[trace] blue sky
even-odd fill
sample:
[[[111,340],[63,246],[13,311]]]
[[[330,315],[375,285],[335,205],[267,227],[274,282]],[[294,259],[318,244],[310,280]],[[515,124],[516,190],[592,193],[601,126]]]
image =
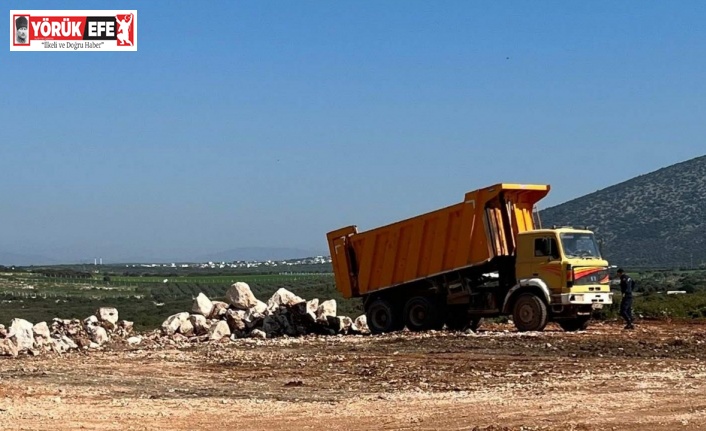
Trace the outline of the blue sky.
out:
[[[499,182],[549,183],[553,189],[541,206],[555,205],[639,175],[706,153],[706,2],[658,2],[304,1],[122,1],[15,1],[5,2],[6,14],[12,9],[138,9],[139,49],[132,53],[40,53],[0,51],[0,190],[1,252],[47,256],[64,261],[91,260],[118,261],[135,257],[187,257],[240,247],[291,247],[325,252],[325,232],[350,224],[366,229],[461,201],[464,192]]]

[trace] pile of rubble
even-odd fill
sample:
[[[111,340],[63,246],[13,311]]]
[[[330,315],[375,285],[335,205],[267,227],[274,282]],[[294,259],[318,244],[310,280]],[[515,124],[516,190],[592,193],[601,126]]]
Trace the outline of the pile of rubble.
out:
[[[246,282],[237,282],[230,287],[226,294],[226,302],[212,301],[202,293],[195,298],[191,312],[183,312],[170,316],[161,326],[162,334],[170,337],[203,340],[218,340],[228,337],[232,339],[249,337],[260,338],[271,338],[281,336],[295,337],[310,334],[328,335],[369,333],[365,315],[360,316],[354,320],[346,316],[337,316],[336,300],[329,300],[319,303],[318,298],[307,301],[283,288],[277,290],[271,298],[265,303],[257,299]]]
[[[99,308],[94,315],[90,316],[82,321],[78,319],[53,319],[50,325],[45,322],[34,324],[19,318],[13,319],[9,328],[0,324],[0,356],[15,356],[23,352],[34,355],[44,352],[52,352],[61,353],[75,349],[98,348],[116,338],[124,338],[129,336],[133,329],[133,323],[125,320],[119,321],[118,312],[115,308]]]

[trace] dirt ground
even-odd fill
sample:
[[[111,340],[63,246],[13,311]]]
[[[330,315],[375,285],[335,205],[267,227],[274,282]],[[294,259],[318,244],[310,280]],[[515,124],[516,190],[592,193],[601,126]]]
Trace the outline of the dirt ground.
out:
[[[551,325],[542,333],[516,333],[510,325],[485,325],[476,335],[459,332],[401,333],[378,336],[312,337],[299,339],[245,340],[195,345],[184,349],[117,345],[102,351],[32,357],[0,358],[0,430],[221,430],[560,430],[706,430],[706,324],[642,322],[636,331],[622,331],[618,324],[594,324],[586,332],[566,333]]]

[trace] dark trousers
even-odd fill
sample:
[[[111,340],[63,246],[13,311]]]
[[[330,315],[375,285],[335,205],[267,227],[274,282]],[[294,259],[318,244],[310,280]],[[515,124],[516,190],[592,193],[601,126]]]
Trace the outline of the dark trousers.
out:
[[[633,320],[632,311],[632,304],[633,300],[632,296],[623,296],[620,305],[620,315],[626,322],[626,324],[632,324]]]

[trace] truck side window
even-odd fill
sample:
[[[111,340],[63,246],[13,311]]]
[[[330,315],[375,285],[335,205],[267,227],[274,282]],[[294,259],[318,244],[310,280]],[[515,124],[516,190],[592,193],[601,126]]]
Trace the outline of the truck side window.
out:
[[[536,238],[534,246],[534,257],[540,257],[549,256],[550,252],[549,245],[547,238]]]
[[[552,260],[561,258],[560,257],[558,245],[556,238],[536,238],[534,248],[534,257],[551,257]]]

